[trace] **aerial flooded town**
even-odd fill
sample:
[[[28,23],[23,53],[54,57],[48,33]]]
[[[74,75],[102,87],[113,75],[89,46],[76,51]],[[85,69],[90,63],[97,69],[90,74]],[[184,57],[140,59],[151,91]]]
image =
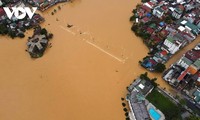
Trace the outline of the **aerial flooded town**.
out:
[[[93,0],[0,0],[0,64],[1,68],[0,75],[0,120],[110,120],[200,120],[200,10],[200,0],[111,0],[107,1]]]

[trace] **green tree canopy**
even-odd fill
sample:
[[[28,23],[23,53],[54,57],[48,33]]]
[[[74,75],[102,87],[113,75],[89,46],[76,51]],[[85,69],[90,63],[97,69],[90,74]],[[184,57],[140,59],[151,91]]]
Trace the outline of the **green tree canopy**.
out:
[[[47,35],[47,30],[44,28],[43,28],[40,33],[44,35]]]
[[[22,33],[21,33],[17,35],[21,38],[24,38],[26,36]]]
[[[198,117],[194,115],[193,115],[188,118],[186,119],[189,120],[200,120],[200,117]]]
[[[165,72],[163,71],[167,68],[166,67],[164,64],[160,63],[158,63],[155,67],[155,71],[160,73]]]

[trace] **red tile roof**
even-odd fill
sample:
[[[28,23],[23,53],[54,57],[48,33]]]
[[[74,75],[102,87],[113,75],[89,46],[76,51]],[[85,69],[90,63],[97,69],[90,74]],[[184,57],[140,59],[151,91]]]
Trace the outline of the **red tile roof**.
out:
[[[153,3],[149,1],[148,4],[153,7],[155,5]]]
[[[191,50],[187,52],[186,51],[185,57],[193,61],[195,61],[200,58],[200,50]]]
[[[182,81],[183,79],[186,75],[189,70],[190,69],[186,69],[178,78],[177,80]]]
[[[141,8],[148,12],[151,12],[151,9],[145,5],[142,5]]]
[[[141,12],[139,12],[138,15],[140,18],[145,15]]]
[[[4,10],[2,9],[4,8],[0,8],[0,17],[6,14]]]
[[[168,7],[166,6],[162,6],[162,9],[167,12],[168,11]]]
[[[169,53],[165,50],[164,50],[159,54],[162,54],[164,56],[168,54]]]
[[[145,23],[149,21],[149,18],[147,17],[145,17],[141,20]]]
[[[151,34],[155,31],[151,28],[149,27],[146,29],[149,34]]]
[[[156,36],[157,35],[152,35],[151,38],[152,39],[157,43],[159,43],[162,39]]]
[[[197,73],[198,70],[192,65],[190,67],[189,65],[189,69],[188,67],[190,73],[193,75]]]
[[[161,33],[164,37],[168,35],[170,33],[166,30],[162,30]]]
[[[151,59],[148,61],[153,64],[152,65],[158,64],[157,63],[155,60]]]

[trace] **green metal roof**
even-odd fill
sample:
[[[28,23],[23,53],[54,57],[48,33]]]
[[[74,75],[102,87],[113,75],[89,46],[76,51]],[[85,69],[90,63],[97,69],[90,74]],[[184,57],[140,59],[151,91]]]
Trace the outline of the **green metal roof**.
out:
[[[198,68],[200,68],[200,59],[196,60],[193,64]]]
[[[193,62],[187,58],[185,57],[183,57],[182,60],[183,61],[188,65],[191,65]]]
[[[200,102],[200,91],[198,89],[196,92],[195,90],[194,96],[196,97],[195,100],[196,102]]]
[[[138,101],[142,101],[145,100],[145,96],[141,94],[138,93],[136,96],[138,100]]]
[[[199,28],[195,25],[189,22],[188,21],[185,25],[193,30],[197,29]]]
[[[172,43],[174,42],[174,38],[170,36],[169,37],[168,35],[167,40]]]
[[[156,24],[154,23],[153,23],[148,26],[155,29],[156,28]]]
[[[179,8],[175,8],[175,11],[179,13],[180,14],[182,14],[183,11]]]
[[[165,11],[161,8],[159,7],[155,8],[160,12],[164,12]]]

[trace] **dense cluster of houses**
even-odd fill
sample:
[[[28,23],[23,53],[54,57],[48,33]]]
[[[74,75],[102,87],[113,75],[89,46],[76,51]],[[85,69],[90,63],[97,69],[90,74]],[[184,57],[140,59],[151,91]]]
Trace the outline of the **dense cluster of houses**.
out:
[[[171,66],[168,70],[164,72],[163,77],[163,79],[173,86],[177,89],[183,92],[194,100],[194,103],[195,101],[200,108],[200,42],[196,47],[191,50],[188,51],[181,57],[182,58],[172,65]]]
[[[48,41],[53,37],[53,34],[47,32],[46,29],[42,29],[39,25],[40,23],[45,21],[45,19],[39,14],[35,13],[31,19],[27,16],[23,19],[16,19],[18,18],[14,15],[9,19],[4,10],[3,7],[25,7],[29,6],[29,5],[38,7],[39,9],[44,11],[46,9],[59,2],[63,2],[68,0],[65,0],[20,0],[11,0],[7,1],[3,0],[0,0],[0,34],[4,34],[3,35],[7,34],[11,37],[13,38],[16,37],[22,37],[26,36],[24,34],[27,29],[34,28],[34,33],[32,37],[29,37],[27,44],[28,49],[27,50],[31,56],[33,58],[37,58],[42,56],[48,45]]]
[[[182,48],[191,42],[196,39],[200,32],[200,1],[198,0],[151,0],[148,2],[146,2],[141,5],[139,5],[134,13],[135,20],[135,24],[140,24],[140,28],[139,26],[140,31],[144,32],[150,36],[146,39],[143,41],[149,46],[151,55],[145,58],[141,63],[142,66],[151,71],[154,71],[157,64],[160,63],[164,64],[166,62],[177,52]]]
[[[40,23],[45,21],[43,17],[38,14],[34,14],[31,20],[27,15],[24,19],[20,20],[18,19],[13,15],[11,19],[8,18],[3,8],[1,7],[0,8],[0,25],[1,29],[0,30],[0,34],[7,34],[13,38],[16,37],[24,37],[24,33],[26,30],[39,25]],[[12,7],[24,7],[26,6],[24,2],[20,0],[11,0],[8,2],[0,1],[0,6]]]
[[[33,6],[38,7],[39,10],[43,11],[54,5],[58,3],[63,2],[70,1],[68,0],[27,0],[28,3]]]

